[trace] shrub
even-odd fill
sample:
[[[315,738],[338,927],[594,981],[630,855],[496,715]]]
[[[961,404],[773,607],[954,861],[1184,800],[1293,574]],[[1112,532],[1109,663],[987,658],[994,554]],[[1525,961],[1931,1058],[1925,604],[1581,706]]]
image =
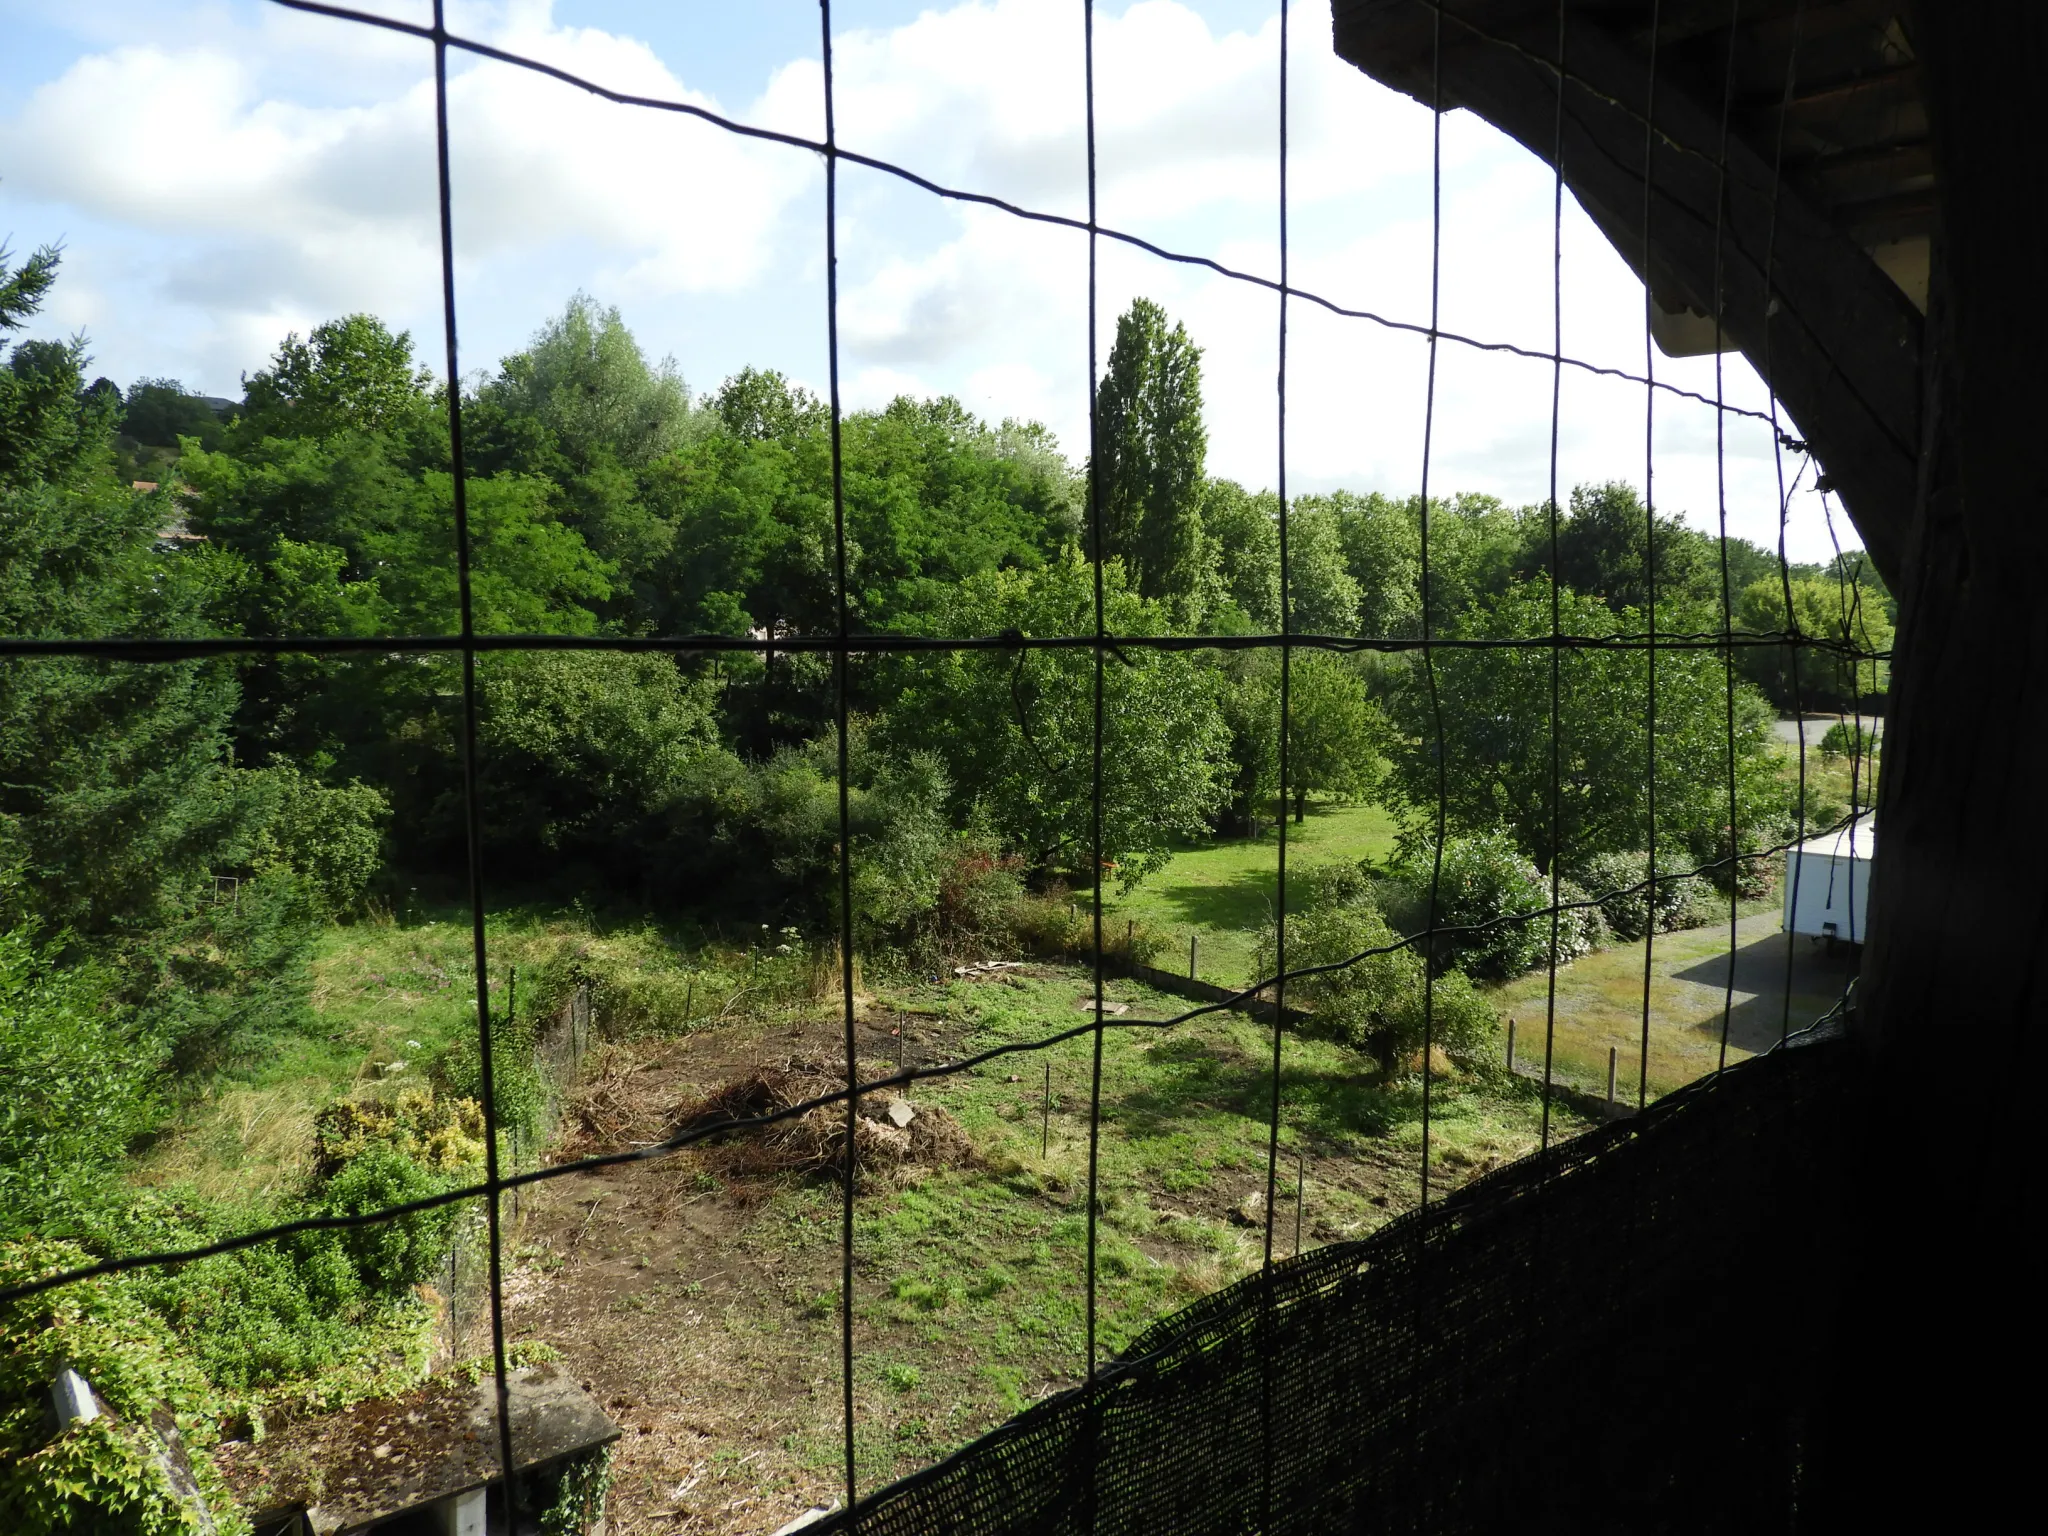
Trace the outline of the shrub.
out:
[[[446,1205],[336,1231],[307,1234],[306,1257],[318,1259],[336,1243],[346,1254],[366,1295],[391,1298],[428,1277],[449,1247],[457,1214],[455,1205]],[[323,1215],[358,1216],[432,1196],[450,1182],[390,1141],[367,1145],[323,1182],[313,1202]]]
[[[112,1174],[131,1139],[152,1120],[148,1082],[157,1054],[128,1039],[119,1019],[109,1014],[106,979],[89,970],[59,968],[26,922],[0,934],[0,1082],[6,1103],[0,1109],[0,1235],[74,1226],[85,1208],[119,1196]]]
[[[1013,903],[1007,915],[1011,936],[1022,949],[1047,958],[1091,959],[1094,951],[1094,919],[1092,910],[1083,909],[1061,888],[1024,896]],[[1102,936],[1104,960],[1108,966],[1151,965],[1174,945],[1170,935],[1147,924],[1104,916]]]
[[[383,830],[390,817],[390,804],[382,792],[359,781],[332,788],[304,776],[288,764],[250,772],[247,777],[259,783],[267,811],[252,866],[259,876],[282,869],[298,874],[322,909],[331,915],[347,912],[358,904],[381,867]]]
[[[1431,962],[1438,975],[1457,969],[1483,980],[1503,980],[1550,963],[1550,882],[1518,848],[1505,828],[1491,832],[1446,840],[1437,881],[1436,924],[1438,928],[1481,928],[1477,933],[1439,934],[1430,949]],[[1433,859],[1426,843],[1407,858],[1392,881],[1383,883],[1382,895],[1406,932],[1420,932],[1428,923]],[[1562,910],[1557,919],[1557,962],[1562,964],[1592,949],[1600,936],[1598,929],[1580,910]]]
[[[970,837],[960,838],[948,851],[938,870],[936,898],[930,921],[931,936],[940,954],[959,954],[1012,940],[1017,930],[1015,911],[1024,895],[1021,857],[1006,855],[986,840]],[[1063,887],[1046,893],[1049,900],[1071,906]]]
[[[1455,1056],[1470,1056],[1490,1046],[1497,1023],[1496,1010],[1464,973],[1453,970],[1434,978],[1427,997],[1420,983],[1410,987],[1398,1002],[1391,1023],[1399,1054],[1422,1050],[1425,1040]]]
[[[1290,972],[1349,961],[1343,968],[1289,981],[1287,998],[1313,1015],[1306,1031],[1335,1040],[1374,1057],[1385,1070],[1394,1071],[1403,1055],[1420,1043],[1419,1015],[1412,1016],[1407,1006],[1411,995],[1419,998],[1423,966],[1413,947],[1403,945],[1372,902],[1362,900],[1305,910],[1289,919],[1287,964]],[[1256,962],[1259,975],[1273,975],[1277,964],[1275,934],[1270,928],[1261,941]],[[1417,1025],[1408,1039],[1410,1022]]]
[[[193,1468],[223,1535],[246,1533],[248,1526],[222,1490],[204,1454],[220,1405],[194,1363],[170,1349],[161,1322],[143,1306],[134,1287],[121,1279],[96,1278],[0,1307],[0,1529],[23,1536],[166,1536],[191,1530],[190,1513],[157,1462],[163,1446],[151,1422],[154,1414],[167,1408],[187,1439]],[[80,1372],[111,1411],[111,1416],[79,1424],[52,1438],[45,1419],[48,1386],[63,1363]],[[34,1239],[0,1245],[0,1286],[89,1263],[91,1255],[74,1245]]]
[[[1859,748],[1865,757],[1876,757],[1880,750],[1880,737],[1868,728],[1860,730],[1850,722],[1838,721],[1829,726],[1823,735],[1819,745],[1821,756],[1829,758],[1845,758],[1855,755]]]
[[[1643,938],[1652,920],[1652,898],[1647,882],[1647,859],[1642,852],[1619,852],[1600,855],[1585,862],[1577,872],[1578,883],[1599,900],[1599,909],[1615,937],[1628,942]],[[1654,921],[1658,932],[1711,923],[1719,910],[1709,884],[1688,872],[1693,864],[1686,854],[1660,854],[1654,889]]]
[[[549,1092],[536,1061],[535,1032],[530,1013],[524,1021],[514,1021],[495,1013],[492,1020],[492,1056],[495,1121],[501,1132],[516,1131],[530,1142],[542,1132],[548,1112]],[[481,1104],[484,1100],[481,1052],[476,1034],[466,1031],[450,1043],[433,1065],[432,1077],[440,1093]]]
[[[430,1088],[404,1090],[391,1100],[352,1098],[331,1103],[315,1118],[316,1177],[331,1182],[361,1156],[379,1147],[395,1148],[436,1175],[452,1178],[482,1165],[484,1125],[480,1106],[474,1098],[436,1096]]]

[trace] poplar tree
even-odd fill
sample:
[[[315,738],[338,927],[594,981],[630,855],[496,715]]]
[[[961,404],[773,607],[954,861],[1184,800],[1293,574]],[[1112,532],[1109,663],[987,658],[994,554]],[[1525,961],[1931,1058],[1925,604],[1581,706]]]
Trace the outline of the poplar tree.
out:
[[[1120,318],[1107,369],[1097,393],[1097,456],[1093,485],[1099,504],[1100,555],[1123,560],[1129,584],[1143,597],[1166,600],[1183,623],[1194,623],[1203,573],[1201,510],[1207,436],[1202,420],[1201,351],[1157,303],[1139,297]]]

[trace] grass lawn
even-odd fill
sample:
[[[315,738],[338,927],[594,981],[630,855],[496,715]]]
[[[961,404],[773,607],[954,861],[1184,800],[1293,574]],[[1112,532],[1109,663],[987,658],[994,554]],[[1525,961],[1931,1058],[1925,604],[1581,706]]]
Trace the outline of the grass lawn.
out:
[[[1656,936],[1651,965],[1648,1089],[1659,1096],[1715,1070],[1719,1063],[1729,968],[1726,922]],[[1617,1050],[1617,1098],[1634,1101],[1641,1053],[1644,945],[1639,942],[1598,951],[1559,969],[1553,1060],[1555,1075],[1604,1091],[1609,1048]],[[1728,1060],[1739,1060],[1775,1044],[1785,1026],[1787,943],[1774,908],[1742,918],[1738,924],[1732,1012],[1728,1014]],[[1831,1008],[1849,974],[1847,965],[1798,940],[1791,943],[1790,1027],[1797,1029]],[[1548,977],[1538,971],[1507,983],[1491,994],[1498,1011],[1517,1020],[1517,1059],[1523,1067],[1541,1069]]]
[[[761,1531],[837,1491],[841,1450],[838,1382],[840,1189],[830,1178],[731,1174],[713,1150],[536,1189],[521,1240],[514,1333],[551,1344],[606,1402],[646,1403],[620,1450],[613,1507],[623,1529],[659,1529],[685,1505],[691,1529]],[[969,1074],[915,1085],[912,1103],[949,1111],[974,1144],[968,1163],[877,1178],[855,1202],[856,1451],[863,1488],[924,1466],[1039,1398],[1081,1380],[1085,1367],[1088,1116],[1092,1040],[1085,1034],[1046,1052],[995,1060]],[[1170,1029],[1112,1028],[1105,1032],[1097,1210],[1098,1346],[1106,1355],[1185,1303],[1256,1269],[1263,1250],[1271,1033],[1240,1016],[1210,1017]],[[1304,1248],[1369,1232],[1415,1202],[1420,1160],[1420,1081],[1380,1082],[1353,1052],[1288,1036],[1283,1041],[1277,1252],[1294,1251],[1298,1178]],[[1049,964],[941,985],[877,982],[859,1025],[863,1076],[882,1075],[906,1051],[923,1061],[1034,1039],[1086,1022],[1084,969]],[[653,1136],[676,1108],[750,1068],[796,1055],[836,1059],[840,1026],[829,1001],[668,1041],[640,1041],[615,1079],[637,1108],[617,1133],[628,1142]],[[1535,1090],[1495,1074],[1439,1081],[1432,1100],[1432,1187],[1441,1192],[1535,1147],[1540,1116]],[[1170,1017],[1183,1001],[1117,980],[1108,989],[1128,1020]]]
[[[1198,974],[1202,979],[1229,986],[1250,982],[1258,933],[1270,920],[1275,891],[1279,836],[1277,828],[1260,837],[1227,840],[1177,851],[1170,864],[1127,895],[1107,887],[1106,921],[1134,919],[1171,935],[1174,944],[1156,963],[1165,969],[1184,970],[1190,933],[1198,936]],[[1310,804],[1303,824],[1286,824],[1290,871],[1311,864],[1384,858],[1392,849],[1396,830],[1392,817],[1380,805]]]

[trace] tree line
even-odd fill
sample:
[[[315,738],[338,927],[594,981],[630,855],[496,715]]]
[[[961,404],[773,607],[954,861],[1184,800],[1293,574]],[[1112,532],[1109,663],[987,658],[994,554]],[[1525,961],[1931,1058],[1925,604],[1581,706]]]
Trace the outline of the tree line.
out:
[[[832,444],[823,402],[772,370],[745,369],[704,394],[643,351],[617,313],[579,294],[498,367],[461,385],[474,625],[481,635],[753,637],[758,650],[488,652],[477,660],[477,793],[486,877],[500,890],[576,890],[713,924],[837,927],[839,678],[814,640],[838,631]],[[961,868],[991,869],[1020,884],[1144,880],[1182,845],[1335,797],[1379,797],[1404,816],[1411,851],[1433,838],[1441,783],[1447,834],[1504,838],[1541,874],[1656,845],[1702,862],[1780,837],[1795,813],[1767,737],[1774,708],[1840,707],[1882,693],[1882,667],[1759,648],[1658,651],[1654,731],[1644,650],[1572,648],[1560,659],[1554,796],[1547,645],[1491,649],[1295,649],[1287,665],[1289,805],[1279,806],[1281,658],[1271,649],[1112,647],[1103,665],[1101,857],[1095,869],[1095,656],[1086,646],[857,653],[846,664],[854,918],[863,946],[912,954],[958,928]],[[129,1058],[183,1081],[298,1026],[305,947],[320,923],[421,883],[457,881],[465,859],[460,661],[397,643],[345,655],[262,652],[147,662],[17,655],[0,676],[0,921],[51,975],[89,965]],[[404,334],[357,313],[287,338],[225,410],[168,380],[90,381],[83,341],[16,340],[0,373],[0,623],[31,639],[448,636],[458,627],[448,396]],[[1276,497],[1207,474],[1200,349],[1158,306],[1141,299],[1121,318],[1097,402],[1097,462],[1076,464],[1037,422],[983,422],[952,399],[899,399],[841,423],[847,615],[856,633],[951,638],[1092,636],[1100,568],[1102,623],[1112,637],[1295,635],[1399,642],[1420,636],[1422,507],[1414,497],[1339,492],[1291,501],[1284,585]],[[1429,506],[1432,635],[1527,640],[1628,635],[1661,634],[1714,634],[1724,622],[1887,647],[1891,600],[1862,566],[1792,570],[1755,545],[1708,538],[1614,483],[1579,486],[1559,509],[1458,494]],[[0,329],[20,331],[57,281],[57,252],[0,268]],[[219,878],[248,882],[245,900],[213,901]],[[1656,827],[1641,789],[1656,773]]]

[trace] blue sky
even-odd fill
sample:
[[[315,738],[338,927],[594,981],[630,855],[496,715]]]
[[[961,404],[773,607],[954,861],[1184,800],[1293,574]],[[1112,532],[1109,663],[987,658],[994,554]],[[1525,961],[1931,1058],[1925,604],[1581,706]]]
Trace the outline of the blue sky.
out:
[[[45,329],[87,333],[99,370],[121,382],[152,374],[230,396],[287,332],[360,308],[414,331],[430,364],[441,366],[429,50],[416,40],[243,0],[0,0],[0,231],[17,252],[61,239],[67,262]],[[530,72],[456,55],[450,114],[464,372],[492,366],[579,289],[618,306],[651,355],[671,355],[697,390],[751,362],[822,387],[826,374],[822,163],[811,152],[744,140],[674,115],[612,106]],[[875,173],[846,167],[840,190],[841,386],[851,408],[903,393],[956,393],[977,413],[1044,419],[1076,458],[1086,449],[1086,239],[942,201]],[[1100,206],[1103,223],[1247,270],[1277,275],[1277,6],[1269,0],[1108,0],[1096,11]],[[1073,0],[991,0],[953,5],[844,0],[833,8],[839,141],[942,181],[1065,214],[1085,212],[1080,5]],[[1290,249],[1294,282],[1345,304],[1420,323],[1429,315],[1431,117],[1332,56],[1326,2],[1292,9]],[[639,94],[688,100],[751,123],[821,136],[822,76],[815,0],[449,0],[453,28]],[[1427,352],[1415,337],[1291,306],[1287,467],[1289,489],[1413,490],[1420,479]],[[1443,120],[1442,324],[1480,337],[1549,346],[1552,177],[1536,159],[1466,114]],[[1212,472],[1270,487],[1278,471],[1276,297],[1106,242],[1100,261],[1100,346],[1132,295],[1162,301],[1204,348]],[[1448,345],[1440,349],[1430,486],[1535,500],[1549,484],[1550,366]],[[1641,285],[1567,198],[1564,300],[1566,352],[1640,373],[1644,359]],[[1559,426],[1559,483],[1644,476],[1644,390],[1566,370]],[[1657,501],[1711,530],[1720,503],[1713,410],[1660,396],[1655,427]],[[1724,450],[1730,531],[1775,543],[1778,476],[1767,428],[1731,417]],[[1800,496],[1788,544],[1796,559],[1831,549],[1816,497]],[[1657,375],[1713,396],[1714,361],[1657,355]],[[1731,356],[1721,385],[1731,403],[1762,405],[1761,382]],[[365,9],[420,19],[427,0],[366,0]]]

